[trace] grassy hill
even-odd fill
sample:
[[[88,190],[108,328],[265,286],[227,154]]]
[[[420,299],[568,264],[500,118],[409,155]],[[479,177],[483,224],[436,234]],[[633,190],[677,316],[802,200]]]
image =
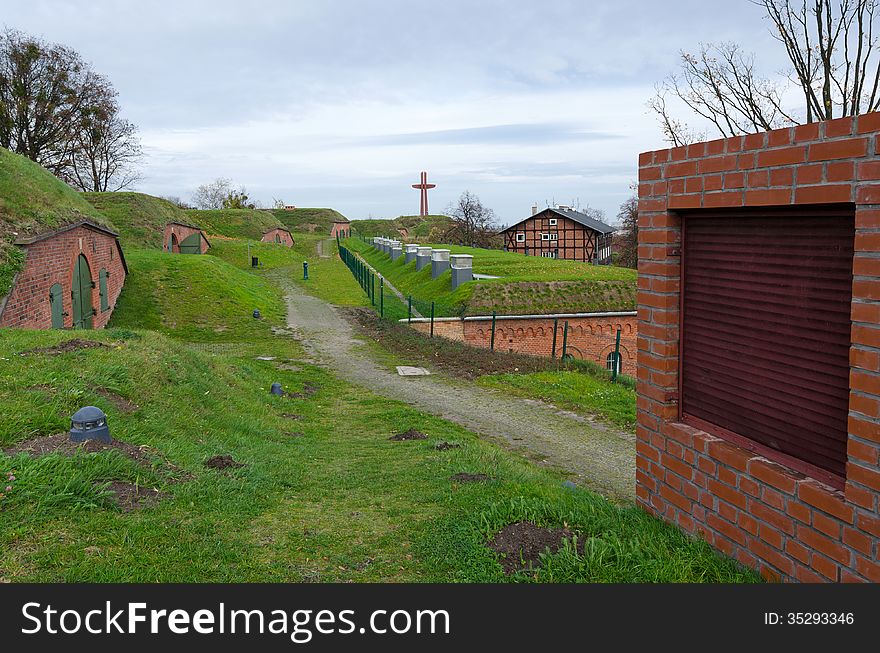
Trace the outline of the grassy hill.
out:
[[[402,216],[392,219],[374,219],[352,220],[352,226],[357,233],[368,237],[379,236],[397,238],[402,235],[400,230],[404,230],[407,234],[406,238],[411,241],[424,240],[429,238],[433,233],[437,239],[451,224],[451,218],[444,215],[429,215],[427,216]]]
[[[113,228],[113,224],[78,193],[33,161],[0,147],[0,298],[8,292],[13,277],[23,262],[22,251],[10,244],[17,238],[42,233],[84,219]]]
[[[230,209],[202,210],[190,209],[185,211],[188,221],[203,228],[210,235],[220,235],[228,238],[260,240],[266,231],[286,226],[267,211],[248,209]]]
[[[161,249],[164,229],[166,224],[173,221],[185,223],[189,221],[184,211],[169,201],[157,197],[135,192],[108,192],[106,193],[83,193],[82,196],[96,209],[109,218],[119,231],[121,241],[124,247],[145,247]]]
[[[411,295],[419,303],[434,301],[439,315],[486,314],[495,311],[500,314],[546,314],[564,312],[592,312],[636,310],[637,274],[635,270],[610,266],[597,266],[571,261],[532,257],[501,251],[442,245],[453,253],[472,254],[474,273],[500,277],[465,284],[453,292],[451,288],[451,272],[432,280],[430,266],[416,272],[414,261],[406,265],[402,257],[395,262],[358,238],[344,240],[344,245],[360,254],[406,295]]]
[[[273,209],[266,211],[273,215],[292,231],[309,232],[323,234],[329,234],[334,221],[347,221],[346,217],[334,209],[326,208],[299,208],[291,210],[281,209]]]

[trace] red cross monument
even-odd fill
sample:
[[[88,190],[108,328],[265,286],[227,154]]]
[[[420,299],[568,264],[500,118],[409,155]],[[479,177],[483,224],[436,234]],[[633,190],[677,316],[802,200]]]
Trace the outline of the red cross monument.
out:
[[[431,184],[427,183],[427,172],[423,171],[421,173],[420,184],[413,184],[412,187],[420,190],[420,216],[428,216],[428,198],[427,191],[436,187],[436,184]]]

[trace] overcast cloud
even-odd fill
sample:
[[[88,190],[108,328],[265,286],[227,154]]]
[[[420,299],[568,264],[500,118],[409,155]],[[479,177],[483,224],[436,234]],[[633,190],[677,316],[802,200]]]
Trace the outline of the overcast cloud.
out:
[[[417,213],[418,192],[410,188],[424,169],[437,188],[430,193],[431,211],[440,211],[466,189],[475,193],[507,223],[525,216],[533,203],[578,201],[604,210],[611,221],[637,175],[637,153],[664,146],[659,128],[644,106],[657,82],[673,69],[679,49],[695,49],[701,41],[734,40],[757,53],[760,68],[769,75],[785,65],[759,9],[747,0],[719,1],[671,0],[661,3],[633,0],[492,2],[375,0],[191,2],[0,0],[0,23],[74,47],[118,88],[125,115],[139,125],[147,156],[141,192],[187,198],[197,185],[223,175],[242,185],[267,205],[276,197],[299,206],[331,206],[353,219]]]

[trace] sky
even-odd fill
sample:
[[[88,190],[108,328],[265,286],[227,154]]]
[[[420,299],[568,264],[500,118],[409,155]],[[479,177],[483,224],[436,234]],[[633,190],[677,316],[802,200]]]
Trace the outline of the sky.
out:
[[[418,214],[419,192],[411,188],[423,169],[437,186],[429,195],[430,212],[442,212],[466,190],[476,194],[507,225],[527,216],[532,205],[571,204],[603,210],[611,224],[637,176],[638,153],[667,146],[654,116],[646,106],[656,84],[674,69],[680,50],[696,50],[701,42],[735,41],[756,54],[759,68],[770,76],[785,64],[759,7],[747,0],[625,0],[463,1],[333,0],[93,1],[0,0],[0,24],[73,47],[118,89],[124,116],[138,125],[144,149],[143,176],[135,190],[188,200],[197,186],[222,176],[246,187],[251,197],[270,207],[275,198],[300,207],[333,207],[352,219]]]

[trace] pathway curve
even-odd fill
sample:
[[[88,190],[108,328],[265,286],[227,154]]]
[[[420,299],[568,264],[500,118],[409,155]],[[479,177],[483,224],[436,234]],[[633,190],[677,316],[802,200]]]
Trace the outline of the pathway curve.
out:
[[[399,400],[421,410],[441,417],[494,440],[524,454],[536,463],[562,470],[577,484],[597,491],[612,499],[623,502],[634,502],[635,474],[635,437],[631,434],[617,431],[586,418],[541,402],[513,397],[468,383],[432,376],[402,377],[376,363],[357,346],[360,342],[351,326],[338,310],[324,301],[307,294],[295,284],[279,276],[278,280],[285,289],[288,311],[288,324],[315,360],[342,378],[388,398]]]

